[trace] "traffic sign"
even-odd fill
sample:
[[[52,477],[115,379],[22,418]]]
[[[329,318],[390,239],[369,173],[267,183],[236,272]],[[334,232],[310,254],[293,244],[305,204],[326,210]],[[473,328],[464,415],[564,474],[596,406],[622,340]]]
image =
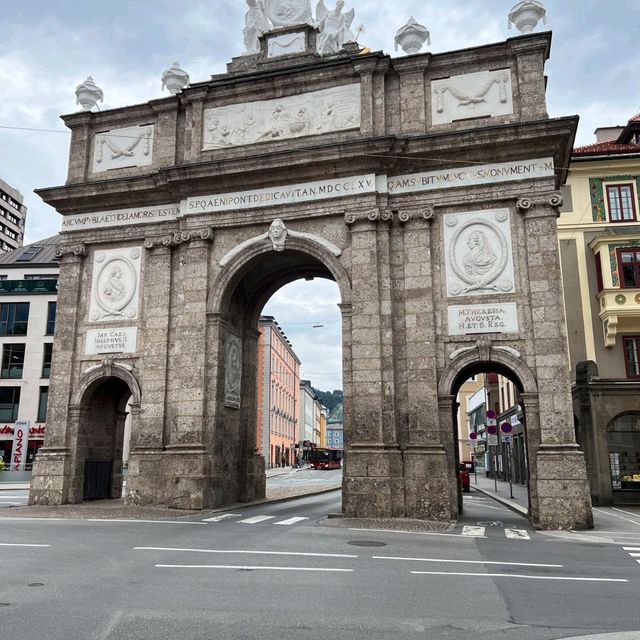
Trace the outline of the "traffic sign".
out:
[[[476,432],[470,432],[469,435],[469,439],[473,441],[477,440],[478,435],[477,434]]]
[[[495,420],[497,416],[495,411],[490,409],[486,413],[486,417],[491,420]]]
[[[511,444],[513,440],[513,436],[509,435],[504,435],[502,438],[502,442],[506,444]]]
[[[510,434],[513,430],[513,428],[510,422],[503,422],[500,426],[502,433],[506,434]]]
[[[490,446],[497,446],[498,444],[498,438],[497,434],[491,434],[487,436],[487,445]]]
[[[487,433],[491,435],[496,435],[498,431],[497,427],[494,423],[493,425],[488,425],[486,429]]]

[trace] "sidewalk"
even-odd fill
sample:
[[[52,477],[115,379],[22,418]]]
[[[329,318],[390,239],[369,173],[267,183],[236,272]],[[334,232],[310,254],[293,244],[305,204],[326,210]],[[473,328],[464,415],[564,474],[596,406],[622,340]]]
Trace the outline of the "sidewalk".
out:
[[[484,470],[478,472],[477,479],[477,485],[475,474],[471,474],[471,487],[490,497],[522,515],[528,516],[528,490],[526,486],[516,484],[512,484],[512,500],[508,482],[497,480],[497,492],[495,481],[491,478],[487,478]]]

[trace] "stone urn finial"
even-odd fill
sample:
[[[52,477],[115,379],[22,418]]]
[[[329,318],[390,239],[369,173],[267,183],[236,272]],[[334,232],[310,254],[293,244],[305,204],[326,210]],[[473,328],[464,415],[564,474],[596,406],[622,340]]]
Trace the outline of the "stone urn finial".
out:
[[[169,69],[165,70],[161,77],[162,83],[162,89],[167,89],[170,94],[174,95],[188,85],[190,80],[188,73],[180,68],[179,62],[175,62]]]
[[[407,23],[397,31],[395,38],[395,51],[400,46],[404,52],[410,55],[419,53],[424,43],[431,45],[430,32],[426,27],[420,24],[411,16]]]
[[[76,104],[81,105],[84,111],[90,111],[93,107],[97,105],[98,101],[103,101],[104,97],[103,92],[95,83],[92,76],[88,76],[84,82],[77,86],[75,93],[76,95]]]
[[[523,34],[532,32],[536,28],[541,18],[546,25],[546,10],[542,2],[535,0],[525,0],[515,5],[510,12],[508,18],[508,26],[510,30],[513,24]]]

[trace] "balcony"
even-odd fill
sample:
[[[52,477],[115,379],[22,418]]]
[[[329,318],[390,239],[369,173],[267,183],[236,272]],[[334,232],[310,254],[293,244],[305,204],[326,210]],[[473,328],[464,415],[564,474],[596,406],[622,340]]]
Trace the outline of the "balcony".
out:
[[[599,303],[600,311],[599,316],[603,324],[605,347],[615,347],[618,333],[629,333],[640,334],[640,289],[636,288],[603,289],[597,296]]]

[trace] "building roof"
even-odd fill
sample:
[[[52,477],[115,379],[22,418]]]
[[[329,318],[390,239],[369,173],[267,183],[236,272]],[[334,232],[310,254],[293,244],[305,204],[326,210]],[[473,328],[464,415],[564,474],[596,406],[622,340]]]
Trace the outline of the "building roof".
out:
[[[573,150],[573,157],[591,156],[598,155],[602,156],[636,154],[640,154],[640,145],[638,142],[638,134],[640,134],[640,112],[629,119],[626,125],[622,130],[617,139],[599,142],[592,144],[578,147]]]
[[[19,248],[5,253],[0,254],[0,265],[23,268],[49,266],[59,266],[59,260],[55,255],[55,251],[62,239],[60,235],[56,235]]]

